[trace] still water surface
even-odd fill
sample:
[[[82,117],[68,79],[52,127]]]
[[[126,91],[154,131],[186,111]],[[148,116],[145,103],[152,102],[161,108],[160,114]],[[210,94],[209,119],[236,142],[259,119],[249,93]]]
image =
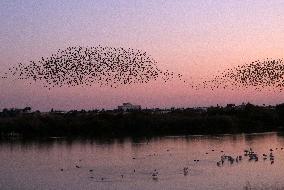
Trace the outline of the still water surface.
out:
[[[275,189],[284,187],[284,150],[280,150],[284,145],[284,136],[277,133],[265,133],[263,134],[248,134],[213,136],[172,136],[148,139],[92,140],[77,140],[69,141],[62,139],[54,139],[46,141],[35,141],[29,142],[14,140],[0,142],[0,189],[27,189],[71,189],[134,190],[155,189],[153,190],[168,189],[241,189],[250,188]],[[226,160],[223,165],[217,166],[217,162],[223,154],[235,157],[242,155],[243,160],[231,163]],[[250,148],[258,154],[259,160],[249,161],[248,157],[244,156],[244,150]],[[270,155],[270,149],[273,149],[274,163],[263,159],[263,154]],[[153,179],[152,175],[155,171],[159,174]]]

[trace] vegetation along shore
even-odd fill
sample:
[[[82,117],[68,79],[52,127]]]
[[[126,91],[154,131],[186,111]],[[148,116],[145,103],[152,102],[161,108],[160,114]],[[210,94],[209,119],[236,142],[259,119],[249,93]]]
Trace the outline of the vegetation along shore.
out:
[[[38,111],[32,111],[29,107],[22,109],[3,109],[0,113],[0,131],[1,137],[15,136],[28,137],[48,137],[52,136],[69,137],[111,137],[144,136],[177,135],[210,134],[239,133],[248,133],[274,131],[280,131],[284,130],[284,104],[280,104],[275,106],[259,106],[248,103],[237,106],[229,103],[226,107],[191,108],[175,109],[175,108],[163,110],[161,109],[144,109],[132,111],[114,110],[92,110],[88,111],[82,110],[80,111],[74,110],[66,112],[53,111],[42,113]]]

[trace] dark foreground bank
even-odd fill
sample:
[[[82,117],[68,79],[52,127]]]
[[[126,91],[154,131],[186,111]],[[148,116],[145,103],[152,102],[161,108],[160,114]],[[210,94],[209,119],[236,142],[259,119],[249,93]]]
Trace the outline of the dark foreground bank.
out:
[[[239,106],[229,105],[225,107],[212,107],[205,109],[196,108],[161,110],[157,109],[153,110],[144,110],[129,112],[124,112],[116,110],[108,111],[100,111],[96,110],[90,111],[70,111],[65,113],[52,111],[48,113],[30,112],[28,108],[20,111],[15,109],[4,109],[0,114],[0,132],[1,136],[19,136],[30,137],[53,136],[78,137],[111,137],[134,136],[180,135],[199,134],[243,133],[274,131],[282,131],[284,124],[284,104],[273,106],[257,106],[249,104]]]

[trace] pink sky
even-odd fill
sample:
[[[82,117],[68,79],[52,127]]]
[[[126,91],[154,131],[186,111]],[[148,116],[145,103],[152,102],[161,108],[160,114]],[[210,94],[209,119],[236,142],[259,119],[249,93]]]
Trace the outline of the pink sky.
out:
[[[268,58],[282,58],[284,47],[284,2],[280,0],[267,1],[263,0],[255,1],[251,0],[237,2],[232,0],[176,1],[132,1],[128,0],[110,1],[84,1],[80,3],[76,1],[27,1],[0,1],[0,44],[0,73],[20,62],[26,63],[31,60],[37,60],[41,57],[46,57],[57,51],[57,49],[76,45],[89,46],[105,45],[117,47],[128,47],[145,50],[157,60],[159,67],[183,74],[187,80],[199,81],[210,78],[219,71],[241,64],[249,63],[255,60]],[[0,79],[0,108],[30,106],[35,109],[46,110],[53,108],[66,110],[73,109],[113,108],[125,101],[143,105],[141,107],[173,107],[204,106],[221,104],[246,102],[272,104],[281,103],[284,98],[284,94],[265,89],[261,93],[252,89],[244,90],[216,90],[212,92],[208,90],[194,90],[179,81],[173,81],[166,83],[158,81],[143,85],[125,86],[115,89],[107,87],[100,88],[96,86],[86,88],[86,87],[45,89],[39,84],[26,85],[23,81],[7,80]]]

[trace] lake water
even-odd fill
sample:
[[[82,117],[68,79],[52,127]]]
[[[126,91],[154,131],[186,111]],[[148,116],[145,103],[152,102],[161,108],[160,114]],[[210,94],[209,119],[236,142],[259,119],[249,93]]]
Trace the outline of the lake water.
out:
[[[56,139],[33,141],[8,140],[0,142],[0,189],[24,189],[28,190],[35,189],[73,189],[132,190],[152,189],[156,190],[167,189],[251,189],[279,189],[284,187],[284,149],[280,150],[284,145],[284,136],[277,133],[265,133],[261,134],[248,134],[213,136],[172,136],[148,139],[91,140],[77,140],[69,141],[62,139]],[[229,155],[235,158],[242,154],[242,160],[230,162],[226,159],[223,164],[217,165],[223,155]],[[258,155],[258,161],[253,160],[249,161],[249,157],[244,155],[244,150],[250,148]],[[273,153],[274,163],[271,163],[269,156],[264,161],[263,154],[269,155]]]

